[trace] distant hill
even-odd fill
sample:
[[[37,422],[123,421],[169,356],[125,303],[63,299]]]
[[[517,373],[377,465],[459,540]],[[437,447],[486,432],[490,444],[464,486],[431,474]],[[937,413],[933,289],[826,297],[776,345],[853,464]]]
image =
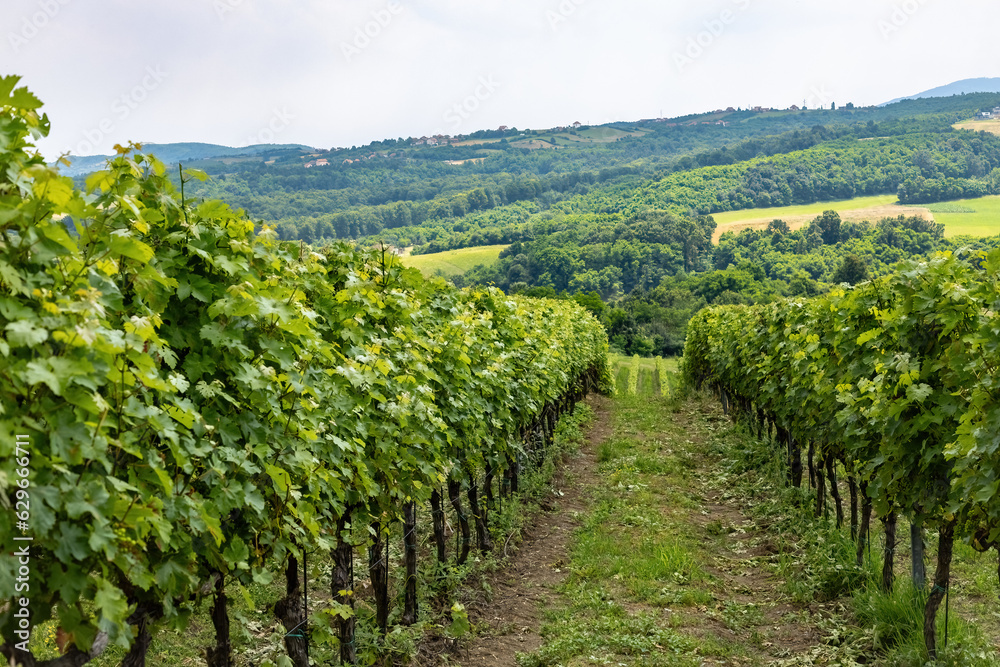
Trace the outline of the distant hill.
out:
[[[143,145],[144,152],[151,153],[166,164],[174,164],[214,158],[243,157],[261,156],[265,154],[288,151],[314,151],[312,147],[296,144],[261,144],[235,148],[226,146],[203,143],[171,143],[163,144],[149,143]],[[69,159],[73,166],[61,165],[60,170],[62,174],[73,177],[90,173],[102,169],[106,161],[113,156],[108,155],[80,156],[70,155]]]
[[[974,93],[1000,93],[1000,78],[972,78],[958,81],[913,95],[894,99],[879,106],[884,106],[905,100],[938,97],[947,97],[955,95]]]

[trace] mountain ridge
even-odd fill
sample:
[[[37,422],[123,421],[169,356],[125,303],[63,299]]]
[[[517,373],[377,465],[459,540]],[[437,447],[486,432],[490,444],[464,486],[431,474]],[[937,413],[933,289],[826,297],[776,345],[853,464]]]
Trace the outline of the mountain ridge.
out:
[[[893,99],[877,106],[886,106],[906,100],[936,97],[945,97],[956,95],[975,93],[1000,93],[1000,77],[981,77],[960,80],[911,95]]]

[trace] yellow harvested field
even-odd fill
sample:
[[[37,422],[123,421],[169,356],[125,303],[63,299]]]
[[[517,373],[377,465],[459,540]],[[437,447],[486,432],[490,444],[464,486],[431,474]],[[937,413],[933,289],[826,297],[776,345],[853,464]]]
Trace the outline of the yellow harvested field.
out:
[[[745,229],[766,229],[772,220],[779,219],[787,223],[792,230],[801,228],[827,210],[836,210],[843,221],[857,222],[866,221],[875,222],[883,218],[902,215],[911,216],[918,216],[928,220],[934,220],[934,216],[927,207],[913,206],[904,206],[897,203],[889,203],[897,200],[895,196],[861,198],[836,202],[823,202],[801,206],[778,207],[769,209],[752,209],[741,211],[733,211],[712,215],[718,224],[712,239],[717,244],[723,233],[732,232],[736,234]]]
[[[982,131],[997,135],[1000,135],[1000,119],[985,119],[983,120],[973,120],[957,123],[953,127],[956,129],[960,129],[976,131]]]

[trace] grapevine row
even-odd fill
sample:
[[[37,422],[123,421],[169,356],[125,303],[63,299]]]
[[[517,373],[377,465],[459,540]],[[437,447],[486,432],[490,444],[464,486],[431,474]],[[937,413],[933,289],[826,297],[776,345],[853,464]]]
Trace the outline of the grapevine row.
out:
[[[32,450],[30,532],[15,525],[13,512],[0,512],[0,600],[15,597],[15,535],[31,534],[30,615],[34,625],[54,616],[69,645],[63,657],[43,662],[17,647],[15,605],[0,610],[1,654],[25,665],[83,665],[113,642],[129,649],[124,664],[141,665],[156,627],[181,626],[193,603],[210,599],[218,643],[208,651],[209,665],[231,665],[225,586],[269,582],[274,562],[287,573],[287,595],[274,609],[288,630],[285,644],[294,665],[306,665],[308,616],[298,573],[304,555],[321,552],[333,559],[329,620],[339,633],[341,658],[353,663],[353,536],[355,526],[370,527],[373,585],[387,577],[380,555],[389,524],[402,517],[408,538],[405,623],[416,621],[414,524],[415,504],[430,502],[442,556],[441,486],[462,521],[462,560],[469,554],[469,517],[475,522],[479,549],[491,548],[476,481],[483,477],[488,497],[496,474],[515,488],[526,441],[539,429],[550,437],[555,417],[590,390],[610,386],[606,333],[595,319],[574,303],[510,298],[494,289],[460,291],[442,281],[426,281],[387,252],[338,244],[320,250],[282,242],[221,202],[185,200],[183,185],[198,172],[183,172],[177,193],[161,163],[131,147],[120,148],[106,170],[88,177],[84,191],[46,164],[31,144],[50,129],[38,100],[9,76],[0,85],[0,504],[13,498],[14,435],[28,435]],[[378,622],[385,633],[389,606],[384,596],[377,600]],[[465,483],[472,514],[466,516],[459,493]]]
[[[982,552],[1000,544],[1000,251],[936,255],[931,261],[903,263],[894,275],[808,300],[790,300],[750,307],[717,307],[701,311],[690,323],[683,367],[686,380],[696,386],[708,384],[718,391],[724,408],[747,420],[760,435],[774,427],[787,459],[790,483],[801,486],[803,449],[807,449],[810,475],[817,483],[817,513],[823,510],[826,478],[835,494],[837,461],[846,468],[852,499],[852,532],[859,541],[859,562],[873,509],[884,522],[888,538],[882,586],[892,587],[892,548],[897,514],[907,517],[914,527],[915,583],[922,584],[922,528],[938,529],[939,539],[937,570],[925,609],[924,641],[932,658],[936,653],[934,617],[948,586],[953,540],[960,537]],[[855,499],[860,493],[863,507],[859,527]],[[836,494],[838,524],[843,521],[840,499]]]

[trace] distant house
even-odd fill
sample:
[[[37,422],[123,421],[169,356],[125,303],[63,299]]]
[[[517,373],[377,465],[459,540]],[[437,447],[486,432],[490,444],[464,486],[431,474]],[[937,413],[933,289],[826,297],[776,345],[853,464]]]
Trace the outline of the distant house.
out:
[[[581,123],[578,121],[577,121],[572,124],[572,127],[575,129],[582,127],[582,123]]]
[[[799,111],[800,109],[798,106],[793,104],[789,108],[790,111]]]
[[[426,140],[426,144],[429,146],[434,146],[438,145],[438,140],[432,137]]]
[[[726,108],[726,112],[734,112],[737,110],[731,106]]]
[[[503,132],[508,131],[509,127],[505,125],[501,125],[497,130]]]
[[[756,106],[752,108],[752,111],[755,112],[760,113],[764,111],[764,109],[760,106]]]

